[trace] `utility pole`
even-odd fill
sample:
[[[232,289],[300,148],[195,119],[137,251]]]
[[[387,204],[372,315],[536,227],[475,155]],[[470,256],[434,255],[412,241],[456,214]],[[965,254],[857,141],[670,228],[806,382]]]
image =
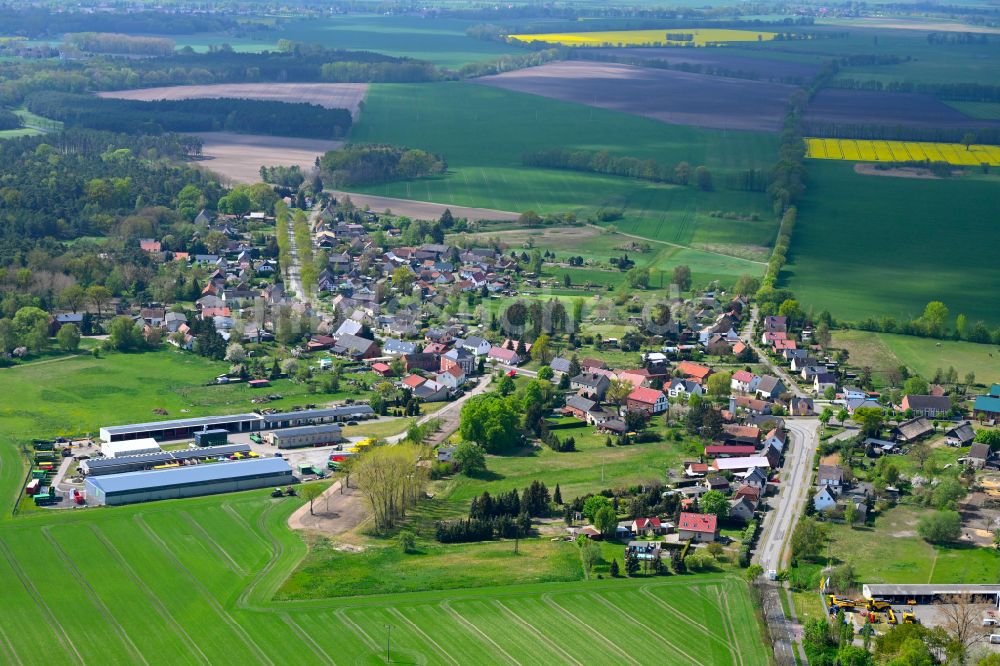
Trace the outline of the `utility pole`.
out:
[[[387,624],[385,626],[387,630],[386,658],[386,663],[391,663],[390,651],[391,639],[391,625]]]

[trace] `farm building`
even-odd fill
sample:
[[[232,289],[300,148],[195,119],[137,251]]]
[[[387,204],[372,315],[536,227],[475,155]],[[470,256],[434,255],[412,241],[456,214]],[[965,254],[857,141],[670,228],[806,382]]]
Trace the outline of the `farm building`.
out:
[[[225,430],[230,433],[266,430],[370,418],[376,415],[368,404],[357,404],[328,408],[269,414],[244,413],[227,416],[214,416],[115,426],[108,426],[100,428],[100,439],[104,442],[112,442],[151,438],[161,441],[192,439],[196,433],[208,430]]]
[[[334,443],[342,440],[341,426],[334,424],[322,424],[324,425],[307,426],[277,430],[267,433],[266,437],[271,444],[281,449],[297,448]]]
[[[104,442],[101,446],[101,451],[102,455],[108,458],[113,458],[123,456],[158,453],[162,450],[156,440],[152,438],[144,438],[127,441],[113,442]]]
[[[115,426],[108,426],[100,428],[100,439],[104,442],[112,442],[150,438],[163,441],[193,438],[196,432],[208,429],[224,429],[230,432],[248,432],[260,428],[261,418],[258,414],[246,413],[226,416],[201,417]]]
[[[103,476],[88,477],[85,483],[86,496],[89,502],[100,505],[120,505],[140,502],[190,497],[260,488],[291,483],[295,481],[291,468],[286,461],[280,458],[261,458],[252,460],[192,466],[166,470],[143,471]]]
[[[117,474],[151,469],[163,465],[183,465],[198,461],[219,458],[227,458],[236,454],[245,455],[251,452],[251,447],[245,443],[175,451],[161,451],[156,453],[122,456],[111,458],[96,458],[81,461],[79,468],[84,475],[100,475]]]
[[[862,591],[864,596],[869,599],[883,599],[891,603],[904,604],[928,604],[942,601],[947,597],[968,597],[975,602],[985,602],[1000,607],[1000,584],[865,584]]]
[[[258,417],[264,422],[260,429],[270,430],[327,423],[334,423],[360,419],[372,418],[376,415],[369,404],[357,404],[321,409],[316,409],[282,413],[266,414]]]

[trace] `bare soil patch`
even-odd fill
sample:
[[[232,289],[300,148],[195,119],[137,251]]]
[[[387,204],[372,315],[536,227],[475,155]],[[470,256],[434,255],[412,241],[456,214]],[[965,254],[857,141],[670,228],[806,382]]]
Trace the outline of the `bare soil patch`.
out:
[[[484,220],[517,220],[521,214],[516,212],[458,206],[356,193],[334,191],[333,195],[339,198],[348,196],[355,205],[361,207],[368,206],[371,210],[379,212],[389,209],[394,214],[422,220],[438,220],[445,210],[449,209],[454,217],[459,218],[463,217],[473,221]]]
[[[356,119],[360,103],[367,94],[368,84],[360,83],[240,83],[228,84],[173,86],[102,92],[97,95],[104,97],[147,101],[213,98],[233,98],[278,101],[293,103],[311,103],[327,108],[346,108]]]
[[[786,101],[795,88],[789,85],[616,64],[579,61],[565,61],[477,79],[476,83],[614,110],[655,119],[667,123],[720,129],[776,131],[780,128]]]
[[[996,34],[1000,33],[1000,29],[987,26],[979,26],[955,22],[870,18],[859,18],[844,22],[830,22],[839,25],[847,25],[861,27],[928,31],[974,33]]]
[[[824,123],[946,128],[1000,127],[1000,122],[970,118],[957,110],[929,95],[913,93],[898,93],[858,90],[836,89],[823,89],[814,97],[805,114],[806,125],[816,124],[820,129]],[[815,136],[825,136],[825,134],[811,134]]]
[[[351,530],[365,519],[366,513],[361,493],[356,487],[345,488],[341,494],[341,482],[338,481],[326,489],[322,495],[313,502],[313,513],[310,513],[308,502],[297,510],[288,518],[288,524],[291,529],[318,532],[328,535],[337,535]]]
[[[921,179],[939,179],[928,169],[913,167],[903,167],[887,169],[879,169],[876,165],[868,163],[855,163],[854,168],[855,173],[862,175],[899,177]]]
[[[498,238],[509,246],[518,247],[525,243],[530,239],[536,244],[542,246],[571,247],[593,237],[604,235],[611,239],[617,238],[617,234],[606,234],[593,227],[585,226],[578,227],[559,227],[506,229],[493,231],[487,231],[465,234],[472,241],[485,242],[492,238]]]
[[[762,81],[787,82],[794,79],[806,80],[812,77],[820,68],[817,64],[747,56],[729,49],[702,49],[667,47],[637,47],[625,48],[592,49],[595,55],[633,59],[637,61],[652,61],[666,63],[669,67],[690,66],[707,69],[722,69],[741,73],[746,79],[750,73]]]
[[[317,157],[328,151],[336,149],[344,144],[340,141],[335,141],[220,132],[195,133],[203,142],[202,159],[194,163],[237,183],[258,183],[260,166],[288,166],[299,165],[305,172],[312,168]]]

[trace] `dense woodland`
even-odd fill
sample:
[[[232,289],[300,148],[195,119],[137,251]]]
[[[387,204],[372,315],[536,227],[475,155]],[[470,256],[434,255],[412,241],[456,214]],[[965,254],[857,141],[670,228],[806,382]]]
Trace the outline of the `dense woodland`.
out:
[[[285,50],[259,53],[239,53],[225,47],[202,54],[185,48],[170,56],[133,59],[98,57],[76,61],[0,61],[0,105],[17,106],[30,94],[38,91],[83,92],[173,85],[260,82],[417,82],[437,80],[441,74],[429,63],[368,52],[337,50],[303,46],[289,43]]]
[[[155,136],[135,136],[83,130],[71,130],[61,134],[13,139],[0,142],[0,162],[6,166],[0,180],[0,265],[15,263],[41,239],[70,239],[114,233],[129,235],[127,219],[135,211],[154,206],[176,207],[179,194],[188,186],[194,186],[198,202],[190,206],[192,220],[198,206],[217,201],[222,193],[222,187],[204,172],[173,163],[200,149],[199,139],[174,135]],[[150,229],[138,229],[145,236]]]
[[[358,144],[325,153],[321,160],[321,168],[324,174],[323,181],[338,187],[356,186],[425,177],[443,173],[447,170],[447,164],[441,156],[416,149],[386,145]]]
[[[0,109],[0,130],[7,130],[20,128],[22,124],[21,118],[14,113],[8,110]]]
[[[53,36],[68,32],[110,31],[124,33],[149,34],[185,34],[224,31],[236,28],[241,24],[233,17],[183,14],[135,10],[126,12],[102,13],[53,11],[47,8],[0,6],[0,21],[5,33],[24,35],[31,38]]]
[[[175,46],[173,40],[156,37],[139,37],[118,33],[96,32],[84,32],[80,33],[67,33],[64,37],[65,43],[82,51],[93,53],[166,56],[173,53]]]
[[[132,133],[156,134],[171,131],[181,132],[226,131],[326,139],[343,137],[350,130],[351,114],[345,109],[328,109],[314,104],[226,98],[146,101],[103,98],[97,96],[55,92],[36,92],[26,99],[27,108],[38,115],[62,121],[68,126]]]

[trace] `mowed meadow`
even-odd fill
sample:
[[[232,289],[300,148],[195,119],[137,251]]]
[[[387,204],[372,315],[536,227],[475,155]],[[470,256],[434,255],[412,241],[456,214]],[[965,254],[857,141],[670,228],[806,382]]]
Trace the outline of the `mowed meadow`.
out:
[[[700,251],[708,247],[741,257],[746,248],[771,245],[777,224],[764,194],[722,190],[724,175],[748,168],[769,169],[777,149],[776,136],[764,133],[713,130],[671,125],[618,112],[466,83],[449,82],[432,84],[373,84],[361,116],[352,131],[351,141],[405,145],[440,153],[448,160],[449,170],[445,177],[360,188],[369,194],[518,212],[531,209],[541,213],[575,211],[583,218],[601,208],[623,209],[624,218],[613,223],[623,232],[683,246],[691,256],[684,257],[698,274],[699,257],[707,261],[703,276],[711,278],[763,272],[760,265],[738,259],[723,267],[714,255]],[[697,189],[605,175],[522,166],[522,155],[553,147],[598,151],[673,164],[683,161],[708,167],[718,184],[714,191],[702,192]],[[761,216],[759,221],[725,221],[709,214],[717,211]]]
[[[1000,324],[1000,294],[996,289],[995,226],[1000,192],[993,178],[973,175],[943,179],[921,179],[874,177],[855,173],[851,163],[811,159],[808,164],[810,186],[800,204],[800,214],[783,280],[807,307],[829,310],[836,317],[855,321],[869,317],[893,316],[899,321],[919,316],[928,301],[941,299],[954,315],[965,313],[971,323],[980,320],[992,325]]]

